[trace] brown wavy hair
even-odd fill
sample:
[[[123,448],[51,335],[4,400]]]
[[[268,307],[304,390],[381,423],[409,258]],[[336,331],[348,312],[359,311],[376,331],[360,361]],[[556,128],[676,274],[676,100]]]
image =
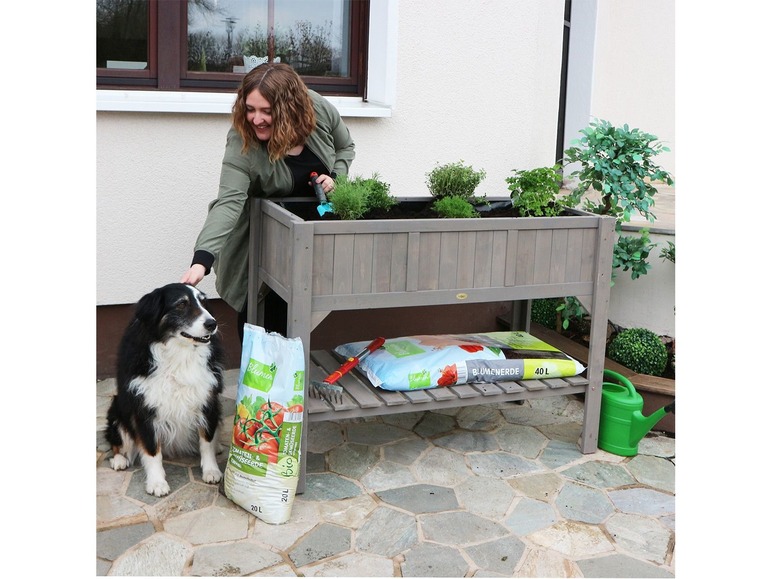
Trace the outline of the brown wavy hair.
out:
[[[266,146],[257,139],[253,128],[247,120],[246,97],[257,89],[271,106],[272,124],[272,133],[267,145],[270,161],[276,161],[284,157],[293,147],[303,144],[316,126],[316,119],[312,101],[304,82],[291,66],[284,63],[265,63],[258,66],[245,75],[232,108],[232,123],[243,139],[242,153],[246,153],[250,146]]]

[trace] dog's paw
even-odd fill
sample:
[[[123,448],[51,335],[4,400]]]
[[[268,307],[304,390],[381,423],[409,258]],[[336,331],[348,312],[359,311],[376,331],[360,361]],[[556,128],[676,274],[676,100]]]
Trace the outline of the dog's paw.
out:
[[[113,457],[109,459],[109,463],[112,468],[117,471],[126,469],[130,465],[128,460],[124,455],[118,454]]]
[[[219,483],[222,478],[222,474],[219,468],[211,468],[203,470],[202,478],[204,482],[212,484]]]
[[[165,479],[153,481],[148,480],[146,483],[145,489],[148,494],[160,497],[167,495],[170,491],[170,487]]]

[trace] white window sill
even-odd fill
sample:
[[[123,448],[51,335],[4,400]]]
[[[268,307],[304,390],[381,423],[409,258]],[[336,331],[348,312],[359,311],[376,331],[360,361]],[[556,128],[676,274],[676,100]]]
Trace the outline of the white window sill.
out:
[[[96,90],[96,111],[191,113],[203,113],[230,114],[235,95],[229,93],[179,92],[119,90]],[[392,111],[390,106],[364,101],[358,97],[331,97],[326,97],[338,110],[342,117],[391,117]]]

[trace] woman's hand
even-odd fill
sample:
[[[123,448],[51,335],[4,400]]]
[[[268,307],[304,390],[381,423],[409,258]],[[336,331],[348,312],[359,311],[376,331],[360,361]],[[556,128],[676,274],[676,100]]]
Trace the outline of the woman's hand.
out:
[[[204,278],[206,269],[203,265],[198,264],[194,264],[189,268],[181,278],[180,283],[189,284],[195,286]]]
[[[335,181],[331,176],[327,175],[317,175],[316,182],[321,185],[324,192],[328,193],[334,189],[335,185]],[[309,180],[309,185],[314,185],[310,182]]]

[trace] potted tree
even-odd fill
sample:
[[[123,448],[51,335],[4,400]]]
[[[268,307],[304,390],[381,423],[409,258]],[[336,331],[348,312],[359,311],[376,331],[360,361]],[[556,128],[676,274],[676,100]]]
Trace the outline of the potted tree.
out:
[[[615,239],[613,251],[612,279],[621,271],[630,271],[632,280],[644,275],[652,268],[647,259],[657,245],[650,241],[648,228],[642,228],[638,235],[625,235],[622,228],[637,213],[652,223],[655,219],[654,212],[658,184],[673,185],[673,177],[655,162],[655,156],[670,150],[654,135],[628,125],[616,126],[605,120],[596,120],[581,132],[582,136],[573,142],[573,146],[565,151],[564,163],[579,166],[570,176],[576,179],[572,196],[577,205],[582,199],[584,209],[596,214],[613,216],[615,220]],[[642,357],[646,359],[657,359],[659,364],[654,370],[646,369],[633,377],[644,397],[646,412],[672,402],[675,392],[675,381],[655,377],[649,386],[647,372],[659,373],[664,345],[659,344],[659,337],[652,338],[645,329],[635,329],[646,334],[658,353],[647,351]],[[565,328],[569,318],[581,325],[587,319],[578,299],[566,297],[566,306],[562,312]],[[662,249],[661,256],[675,262],[674,247],[671,242],[670,247]],[[671,415],[661,426],[675,433],[675,422]],[[618,357],[621,350],[609,345],[609,358]],[[626,339],[640,336],[631,332]],[[632,363],[627,358],[624,363]]]
[[[654,245],[650,243],[647,229],[642,229],[640,237],[621,235],[621,225],[630,221],[633,214],[638,213],[652,223],[655,217],[652,211],[655,205],[656,183],[673,184],[672,176],[654,162],[654,157],[670,149],[657,140],[656,136],[626,125],[616,127],[606,120],[596,120],[580,132],[583,136],[574,142],[574,146],[565,151],[564,162],[568,164],[577,163],[579,168],[570,175],[578,180],[571,194],[571,201],[575,206],[583,199],[585,209],[597,214],[613,216],[616,220],[617,239],[614,251],[614,269],[620,268],[624,271],[631,270],[633,279],[645,274],[650,268],[647,258]]]
[[[612,267],[612,284],[617,271],[630,271],[632,279],[645,275],[651,267],[647,260],[656,244],[651,243],[648,228],[641,229],[638,235],[622,235],[622,226],[637,213],[653,223],[655,216],[652,211],[655,205],[656,183],[673,184],[672,176],[654,162],[653,158],[669,149],[657,140],[656,136],[636,128],[630,129],[627,124],[617,127],[601,119],[592,122],[580,132],[582,137],[573,141],[574,146],[565,151],[563,161],[565,165],[575,164],[579,167],[569,175],[574,179],[573,189],[562,203],[574,207],[583,202],[583,208],[595,214],[612,216],[615,220],[616,239],[614,244]],[[549,174],[542,169],[529,172],[518,172],[515,177],[508,179],[513,195],[518,194],[522,204],[535,203],[538,196],[533,193],[529,195],[522,193],[532,186],[544,196],[551,182]],[[580,328],[586,325],[587,310],[575,296],[567,296],[556,308],[564,331],[572,324]]]

